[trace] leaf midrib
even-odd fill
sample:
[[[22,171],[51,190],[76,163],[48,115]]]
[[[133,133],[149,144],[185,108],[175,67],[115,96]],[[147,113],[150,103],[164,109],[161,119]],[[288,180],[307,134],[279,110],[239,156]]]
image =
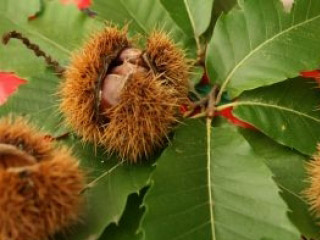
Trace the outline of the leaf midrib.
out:
[[[309,115],[306,113],[295,110],[287,107],[273,104],[261,102],[251,101],[239,101],[225,106],[232,106],[234,107],[246,105],[249,106],[258,106],[271,108],[278,109],[282,111],[285,111],[293,113],[302,117],[307,118],[320,124],[320,119],[314,117]]]
[[[318,15],[314,17],[299,23],[288,28],[283,31],[280,32],[259,45],[254,49],[239,62],[235,66],[232,70],[227,76],[223,82],[220,92],[224,91],[231,80],[236,71],[254,54],[266,45],[284,34],[296,29],[297,28],[316,20],[319,18],[320,18],[320,15]]]
[[[279,183],[276,184],[281,188],[281,189],[289,194],[290,194],[296,198],[303,203],[307,205],[308,205],[308,202],[305,200],[299,195],[292,190],[291,190],[288,188],[287,188],[283,185]]]
[[[196,32],[195,23],[193,17],[191,13],[190,8],[188,4],[187,0],[183,0],[185,7],[189,17],[190,23],[192,27],[194,35],[196,35],[196,33],[195,30]]]
[[[206,125],[207,141],[207,175],[208,189],[209,203],[211,230],[212,240],[216,240],[215,225],[215,221],[213,209],[214,204],[213,201],[211,181],[211,137],[211,126],[212,120],[208,118],[206,121]]]
[[[199,49],[201,48],[200,43],[200,41],[196,32],[196,28],[193,16],[191,13],[190,7],[189,6],[187,2],[187,0],[183,0],[185,5],[186,10],[188,14],[190,22],[193,32],[194,38],[196,42],[197,48]]]
[[[148,33],[147,28],[146,30],[141,22],[140,24],[140,20],[139,22],[137,18],[136,18],[134,14],[133,15],[130,9],[129,11],[129,9],[123,2],[123,0],[120,1],[120,2],[123,7],[127,12],[130,16],[136,23],[144,33],[145,34],[147,34]]]

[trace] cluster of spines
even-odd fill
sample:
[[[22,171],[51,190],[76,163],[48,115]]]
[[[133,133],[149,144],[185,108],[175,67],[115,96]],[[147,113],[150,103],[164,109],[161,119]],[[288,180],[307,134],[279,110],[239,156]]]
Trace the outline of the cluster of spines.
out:
[[[317,152],[310,161],[307,165],[307,171],[309,178],[309,184],[308,188],[304,191],[304,193],[310,205],[310,207],[311,211],[315,213],[319,218],[320,214],[320,145],[319,143],[317,148]]]
[[[61,230],[78,219],[83,201],[82,196],[79,194],[84,187],[84,173],[79,169],[78,162],[72,156],[69,149],[61,147],[55,147],[52,142],[45,140],[45,135],[41,133],[21,118],[7,118],[0,121],[0,144],[10,146],[24,152],[26,156],[30,155],[35,158],[35,162],[26,164],[21,161],[19,166],[9,161],[14,161],[14,156],[9,156],[5,153],[0,151],[0,167],[3,160],[8,162],[0,168],[0,190],[1,194],[0,201],[0,240],[15,240],[28,239],[39,240],[46,239],[57,231]]]
[[[164,32],[158,31],[153,31],[150,35],[147,41],[147,45],[146,50],[147,54],[151,61],[154,65],[157,72],[162,75],[162,79],[168,81],[176,91],[178,97],[182,98],[180,102],[185,102],[188,91],[188,83],[190,67],[190,60],[187,59],[183,50],[178,47]]]

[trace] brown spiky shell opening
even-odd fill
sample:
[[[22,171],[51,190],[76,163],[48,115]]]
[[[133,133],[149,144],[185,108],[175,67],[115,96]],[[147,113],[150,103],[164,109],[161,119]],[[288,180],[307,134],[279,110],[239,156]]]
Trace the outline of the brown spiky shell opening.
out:
[[[168,134],[177,122],[178,114],[178,106],[187,100],[188,88],[189,67],[182,50],[178,49],[164,33],[153,33],[149,38],[145,51],[133,48],[132,42],[127,39],[126,30],[121,30],[109,26],[102,32],[94,36],[84,47],[82,51],[75,54],[65,76],[65,80],[61,86],[61,92],[62,98],[61,109],[65,114],[67,121],[85,141],[90,141],[102,145],[108,150],[132,162],[136,162],[140,159],[147,158],[158,148],[166,143]],[[106,66],[104,62],[105,58],[112,59]],[[97,88],[101,93],[97,99]],[[134,56],[128,57],[128,53]]]
[[[52,142],[45,140],[45,135],[41,133],[21,118],[14,119],[10,117],[0,121],[0,191],[1,195],[0,200],[0,240],[17,240],[26,239],[43,240],[77,220],[83,201],[80,192],[84,187],[84,177],[82,171],[79,170],[77,161],[72,156],[68,149],[55,147]]]

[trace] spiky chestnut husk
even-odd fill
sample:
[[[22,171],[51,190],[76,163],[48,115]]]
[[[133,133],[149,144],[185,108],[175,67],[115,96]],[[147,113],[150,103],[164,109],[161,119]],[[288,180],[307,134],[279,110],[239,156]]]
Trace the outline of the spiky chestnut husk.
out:
[[[101,137],[101,124],[97,118],[96,113],[96,101],[95,97],[99,76],[101,69],[105,67],[103,63],[104,56],[108,56],[110,58],[110,62],[116,58],[120,52],[122,50],[129,46],[129,41],[126,36],[127,32],[126,29],[119,30],[119,29],[110,26],[105,28],[102,32],[95,35],[88,41],[82,50],[74,54],[70,65],[65,74],[65,80],[61,86],[61,93],[62,101],[60,106],[63,113],[65,113],[67,122],[86,140],[98,143]]]
[[[149,47],[145,55],[148,59],[143,59],[141,50],[132,48],[129,41],[126,37],[126,31],[111,27],[107,27],[102,33],[96,35],[85,46],[82,52],[75,55],[69,68],[66,73],[66,79],[62,86],[62,100],[61,109],[65,114],[67,122],[85,139],[104,146],[111,152],[115,152],[122,158],[135,162],[142,158],[150,156],[155,149],[165,143],[168,134],[173,126],[177,122],[178,110],[178,105],[187,99],[188,85],[187,76],[188,72],[182,51],[178,50],[165,34],[159,34],[160,50],[154,47],[156,34],[152,35],[149,40]],[[111,56],[112,61],[105,70],[104,81],[100,84],[98,80],[104,67],[103,56]],[[97,88],[102,91],[98,104],[95,96]],[[97,104],[99,108],[99,119],[96,118],[97,112]],[[177,69],[178,73],[174,73]]]
[[[129,78],[121,94],[120,102],[116,105],[106,111],[106,115],[111,119],[104,131],[101,140],[102,142],[110,152],[116,152],[123,158],[129,159],[133,162],[137,162],[137,160],[149,156],[155,149],[160,147],[165,143],[165,139],[172,128],[177,121],[177,108],[179,99],[173,96],[174,89],[163,83],[160,79],[156,77],[150,72],[138,72]]]
[[[79,170],[78,165],[68,149],[55,147],[52,142],[44,140],[46,136],[31,126],[26,121],[21,118],[14,120],[11,118],[0,120],[0,146],[10,146],[6,149],[17,148],[18,155],[14,152],[2,151],[5,147],[1,148],[0,155],[0,240],[17,240],[26,239],[41,240],[46,239],[57,231],[62,229],[78,219],[80,211],[83,201],[81,195],[79,194],[84,187],[84,177],[82,171]],[[20,156],[20,151],[24,152],[25,156]],[[15,156],[19,157],[19,161],[15,161]]]
[[[317,152],[313,157],[311,161],[307,164],[307,172],[309,176],[309,180],[310,184],[308,188],[304,192],[307,199],[309,203],[311,211],[315,213],[319,218],[320,214],[320,144],[318,144],[317,148]]]
[[[175,45],[168,35],[163,32],[159,31],[155,31],[151,33],[147,41],[146,52],[151,62],[154,66],[157,73],[162,74],[161,78],[166,80],[169,83],[177,90],[177,95],[181,100],[181,102],[185,102],[188,91],[188,83],[190,67],[189,61],[187,61],[184,52],[180,48]]]

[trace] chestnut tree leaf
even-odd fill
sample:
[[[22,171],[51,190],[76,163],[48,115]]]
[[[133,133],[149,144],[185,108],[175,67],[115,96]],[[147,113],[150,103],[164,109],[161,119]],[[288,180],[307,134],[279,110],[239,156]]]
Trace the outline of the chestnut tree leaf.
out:
[[[18,29],[17,25],[22,25],[27,24],[29,16],[35,15],[39,10],[40,0],[31,0],[26,4],[22,4],[18,1],[12,1],[2,0],[0,3],[0,37],[6,32],[14,29]],[[15,68],[19,69],[19,73],[26,73],[29,75],[42,68],[36,68],[33,70],[28,67],[25,66],[25,64],[29,63],[30,59],[24,57],[23,50],[27,50],[20,45],[14,47],[10,46],[10,51],[4,47],[4,46],[0,41],[0,56],[2,56],[0,59],[0,71],[13,71]],[[22,57],[16,57],[20,55]],[[15,13],[19,12],[19,14]],[[35,61],[31,63],[35,63]]]
[[[109,225],[105,230],[103,234],[98,240],[142,240],[142,233],[138,231],[139,223],[144,213],[144,209],[141,205],[143,200],[144,194],[140,193],[138,194],[131,194],[128,198],[127,205],[125,210],[118,225],[114,224]]]
[[[218,18],[223,14],[225,14],[229,12],[233,7],[237,7],[237,0],[214,0],[214,4],[212,9],[210,25],[209,26],[205,33],[203,35],[207,41],[207,42],[210,41],[211,37],[212,37],[213,30]]]
[[[256,239],[281,240],[296,240],[300,239],[299,233],[289,220],[287,216],[287,207],[279,195],[277,186],[272,179],[272,174],[259,155],[255,154],[248,143],[241,134],[237,132],[236,128],[229,125],[212,127],[209,121],[206,126],[202,121],[188,121],[184,126],[177,130],[171,145],[164,152],[157,162],[157,168],[151,179],[151,187],[145,199],[146,212],[142,224],[146,240],[177,240],[181,239],[188,240],[200,239],[225,240],[235,239],[240,240]]]
[[[305,70],[311,70],[318,67],[320,63],[320,53],[319,49],[320,41],[320,1],[316,0],[296,0],[290,13],[286,12],[280,0],[243,0],[239,8],[235,8],[227,14],[220,17],[215,27],[213,35],[208,47],[206,62],[209,75],[212,80],[221,86],[220,95],[223,91],[227,90],[231,97],[235,98],[243,91],[278,82],[294,77],[298,76],[300,71]]]
[[[237,0],[216,0],[214,1],[213,14],[213,19],[217,20],[218,17],[224,13],[228,13],[233,7],[237,6]]]
[[[104,24],[87,16],[72,5],[64,6],[57,1],[44,1],[44,9],[40,16],[30,21],[27,18],[31,12],[26,10],[21,10],[22,13],[27,12],[20,16],[20,12],[19,8],[24,8],[29,9],[29,1],[22,2],[18,0],[1,0],[0,5],[0,36],[10,31],[19,31],[31,40],[30,41],[40,46],[44,51],[55,59],[59,61],[61,65],[66,65],[69,61],[72,51],[78,49],[84,40],[89,36],[91,32],[103,27]],[[0,43],[0,55],[5,57],[0,57],[0,71],[12,71],[16,73],[21,77],[26,78],[29,76],[36,75],[45,71],[46,65],[42,58],[37,58],[32,51],[26,48],[19,40],[11,39],[7,45]],[[32,12],[35,12],[39,9],[35,7]]]
[[[169,13],[172,18],[183,31],[189,36],[193,36],[197,39],[206,31],[209,26],[211,18],[211,14],[214,0],[180,0],[176,1],[166,0],[161,0],[161,2],[166,9]]]
[[[237,101],[231,104],[234,106],[234,114],[242,120],[248,122],[273,139],[279,143],[288,146],[308,155],[312,155],[315,151],[320,138],[320,113],[319,109],[320,97],[319,90],[316,83],[309,79],[295,78],[283,82],[249,91],[243,93]]]
[[[57,86],[60,80],[51,71],[47,70],[37,75],[31,76],[27,78],[28,82],[19,86],[19,90],[14,93],[4,104],[0,106],[0,115],[1,117],[12,114],[16,115],[25,116],[34,124],[40,127],[45,131],[55,136],[58,136],[68,131],[63,124],[61,115],[57,107],[59,103],[56,92],[57,92]]]
[[[266,164],[272,172],[275,180],[281,190],[281,194],[283,198],[287,203],[290,209],[289,214],[290,219],[304,236],[310,239],[320,239],[319,227],[317,224],[317,220],[314,215],[310,212],[310,208],[303,194],[303,192],[308,185],[307,177],[305,169],[307,161],[310,157],[303,155],[298,152],[276,143],[260,132],[249,130],[242,130],[241,132],[253,148],[256,153],[263,158]]]
[[[41,0],[32,0],[28,1],[28,4],[21,4],[21,2],[17,1],[11,1],[3,0],[0,5],[0,9],[1,15],[5,16],[6,17],[12,21],[16,23],[26,23],[28,20],[28,18],[33,16],[37,14],[41,9]],[[10,17],[14,16],[14,18]],[[18,12],[19,14],[16,13]]]

